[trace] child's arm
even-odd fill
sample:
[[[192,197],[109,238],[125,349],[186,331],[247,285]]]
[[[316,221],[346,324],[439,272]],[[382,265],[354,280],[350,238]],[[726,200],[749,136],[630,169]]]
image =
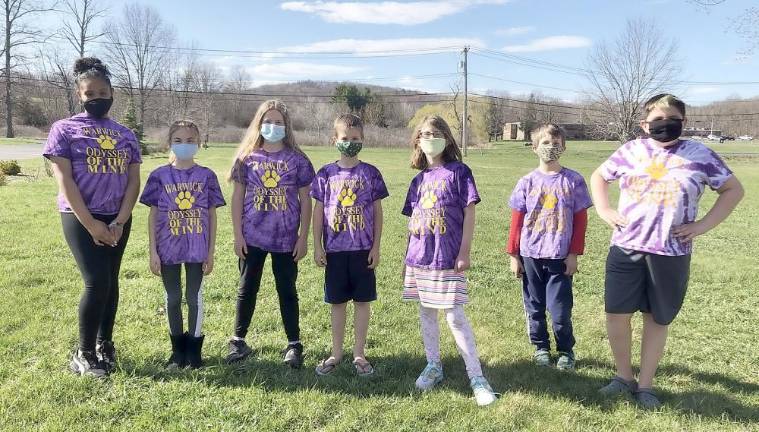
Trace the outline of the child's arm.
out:
[[[217,220],[216,207],[211,206],[208,210],[209,214],[209,242],[208,255],[206,260],[203,264],[203,271],[204,275],[209,275],[213,271],[214,263],[215,248],[217,228]]]
[[[627,225],[627,220],[610,206],[608,193],[609,189],[609,183],[601,175],[598,168],[591,176],[591,190],[595,208],[599,216],[609,225],[613,228],[620,228]]]
[[[234,242],[234,247],[235,253],[240,259],[244,259],[248,252],[242,229],[242,216],[245,192],[245,185],[235,181],[233,183],[233,192],[231,202],[231,212],[233,228]]]
[[[129,219],[139,196],[140,180],[140,163],[133,163],[128,166],[127,176],[128,174],[126,191],[121,203],[119,214],[117,216],[109,227],[115,242],[118,242],[123,234],[123,226]]]
[[[310,195],[310,185],[299,188],[300,214],[300,230],[298,239],[293,252],[294,261],[299,262],[307,253],[308,236],[312,215],[312,205]]]
[[[701,220],[692,223],[679,226],[673,229],[673,234],[682,240],[689,241],[696,237],[709,231],[718,225],[727,218],[744,196],[744,190],[741,183],[735,176],[731,176],[720,188],[715,191],[720,195],[710,210]]]
[[[464,208],[464,217],[462,241],[459,253],[455,265],[455,272],[463,272],[469,269],[471,265],[470,255],[475,223],[475,203],[472,203]]]
[[[570,242],[569,252],[567,257],[564,261],[566,267],[565,274],[571,276],[578,271],[578,267],[577,258],[584,253],[585,241],[585,236],[587,228],[587,209],[583,209],[573,214],[572,236]]]
[[[113,246],[116,241],[106,224],[94,218],[87,208],[83,198],[79,189],[73,178],[71,162],[69,159],[54,155],[51,159],[53,171],[60,189],[69,206],[79,221],[91,235],[95,244],[99,246],[107,245]]]
[[[151,205],[149,215],[148,231],[150,254],[149,266],[152,273],[158,276],[161,276],[161,262],[157,252],[156,235],[156,222],[159,210],[157,206],[152,206]]]
[[[381,202],[378,198],[373,204],[374,221],[373,234],[373,238],[374,238],[372,247],[369,253],[368,266],[370,269],[374,269],[380,264],[380,252],[381,238],[383,227],[383,211]]]
[[[313,212],[313,220],[312,224],[313,228],[314,256],[315,264],[320,267],[326,266],[326,254],[322,243],[323,239],[323,226],[324,214],[323,216],[324,206],[320,200],[315,200]]]
[[[523,225],[525,213],[512,209],[509,236],[507,247],[507,252],[510,256],[510,269],[516,278],[521,278],[524,271],[523,266],[519,258],[520,248],[521,232]]]

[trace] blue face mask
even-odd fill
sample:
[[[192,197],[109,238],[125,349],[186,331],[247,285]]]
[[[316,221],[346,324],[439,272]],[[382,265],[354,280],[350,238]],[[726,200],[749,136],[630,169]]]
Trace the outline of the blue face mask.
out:
[[[171,149],[177,159],[182,160],[192,160],[198,150],[198,144],[192,143],[171,143]]]
[[[265,123],[261,125],[261,130],[260,132],[265,141],[270,142],[278,142],[285,138],[286,134],[285,126],[278,125],[271,123]]]

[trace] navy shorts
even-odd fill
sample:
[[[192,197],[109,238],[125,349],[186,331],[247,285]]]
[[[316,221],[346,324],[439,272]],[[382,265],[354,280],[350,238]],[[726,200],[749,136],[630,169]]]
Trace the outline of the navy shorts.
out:
[[[688,284],[690,264],[690,255],[678,256],[666,256],[625,249],[612,245],[607,258],[605,284],[605,312],[613,314],[627,314],[639,311],[652,314],[654,321],[661,325],[669,325],[679,312],[683,303]]]
[[[325,270],[325,302],[331,304],[341,304],[349,301],[360,302],[370,302],[377,299],[375,270],[368,268],[368,261],[369,251],[362,251],[331,252],[326,254],[327,263]]]

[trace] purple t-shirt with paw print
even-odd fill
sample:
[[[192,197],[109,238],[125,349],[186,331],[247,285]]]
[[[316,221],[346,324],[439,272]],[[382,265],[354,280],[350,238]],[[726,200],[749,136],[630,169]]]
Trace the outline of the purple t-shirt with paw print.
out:
[[[670,256],[689,255],[692,251],[692,241],[684,241],[672,234],[673,228],[696,221],[699,201],[707,185],[715,190],[723,186],[733,173],[715,152],[697,141],[682,140],[666,148],[659,147],[650,139],[636,139],[621,146],[599,169],[601,176],[609,182],[619,179],[620,193],[618,211],[628,222],[627,226],[613,230],[612,244],[628,249]]]
[[[336,252],[370,250],[374,243],[374,202],[386,198],[389,194],[381,174],[377,168],[365,162],[361,162],[353,168],[342,168],[336,163],[329,164],[320,169],[312,183],[311,196],[324,204],[323,219],[323,241],[326,252]]]
[[[210,169],[197,164],[187,169],[178,169],[171,165],[166,165],[158,168],[150,174],[140,199],[141,203],[151,207],[157,207],[158,211],[155,227],[155,235],[157,251],[162,263],[168,265],[183,263],[201,263],[207,260],[209,248],[209,209],[224,206],[225,203],[216,174]]]
[[[113,215],[119,213],[128,182],[128,165],[142,162],[139,143],[130,129],[109,118],[98,118],[83,113],[55,122],[51,128],[42,154],[47,158],[60,157],[70,160],[72,169],[72,177],[79,190],[87,208],[93,214]],[[61,190],[58,196],[58,207],[60,212],[72,212]]]
[[[232,171],[232,180],[245,186],[245,192],[242,222],[243,234],[247,244],[270,252],[292,252],[297,241],[300,224],[300,208],[299,189],[310,185],[314,177],[314,169],[308,158],[302,153],[289,148],[285,148],[276,152],[268,152],[262,149],[255,150],[243,160],[237,160]]]
[[[462,162],[454,161],[439,167],[423,170],[411,181],[402,214],[409,216],[409,242],[406,255],[406,264],[413,267],[438,270],[453,269],[460,250],[463,235],[464,209],[471,204],[481,202],[476,186],[474,177],[469,167]]]

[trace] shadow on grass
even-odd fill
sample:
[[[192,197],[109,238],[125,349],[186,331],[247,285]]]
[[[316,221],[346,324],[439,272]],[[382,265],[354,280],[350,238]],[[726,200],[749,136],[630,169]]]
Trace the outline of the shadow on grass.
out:
[[[290,369],[279,361],[279,349],[265,347],[252,353],[246,361],[227,366],[222,355],[212,355],[205,358],[205,367],[197,371],[166,371],[162,366],[165,359],[150,358],[143,364],[131,364],[128,359],[121,359],[121,372],[129,375],[147,377],[158,381],[183,380],[223,387],[258,387],[268,391],[287,392],[315,390],[361,398],[376,396],[418,397],[419,393],[414,388],[414,380],[427,363],[424,357],[405,354],[369,357],[377,370],[372,377],[358,377],[347,355],[335,372],[325,377],[316,376],[314,369],[322,354],[308,353],[304,367],[298,370]],[[618,400],[605,400],[596,391],[607,383],[607,377],[598,379],[597,375],[611,376],[614,370],[613,363],[591,359],[583,359],[578,362],[578,372],[565,372],[552,368],[537,367],[528,359],[506,364],[490,364],[484,371],[494,389],[508,398],[509,393],[518,392],[534,395],[542,398],[568,400],[576,404],[605,412],[612,412],[618,409]],[[747,399],[759,392],[759,385],[740,381],[722,374],[696,371],[678,365],[664,365],[659,370],[659,375],[684,375],[696,382],[724,387],[724,394],[697,387],[681,392],[675,392],[659,389],[658,393],[666,409],[684,414],[694,414],[714,419],[747,422],[759,422],[759,410],[738,398]],[[471,393],[462,359],[456,355],[443,358],[446,378],[439,388],[470,397]]]

